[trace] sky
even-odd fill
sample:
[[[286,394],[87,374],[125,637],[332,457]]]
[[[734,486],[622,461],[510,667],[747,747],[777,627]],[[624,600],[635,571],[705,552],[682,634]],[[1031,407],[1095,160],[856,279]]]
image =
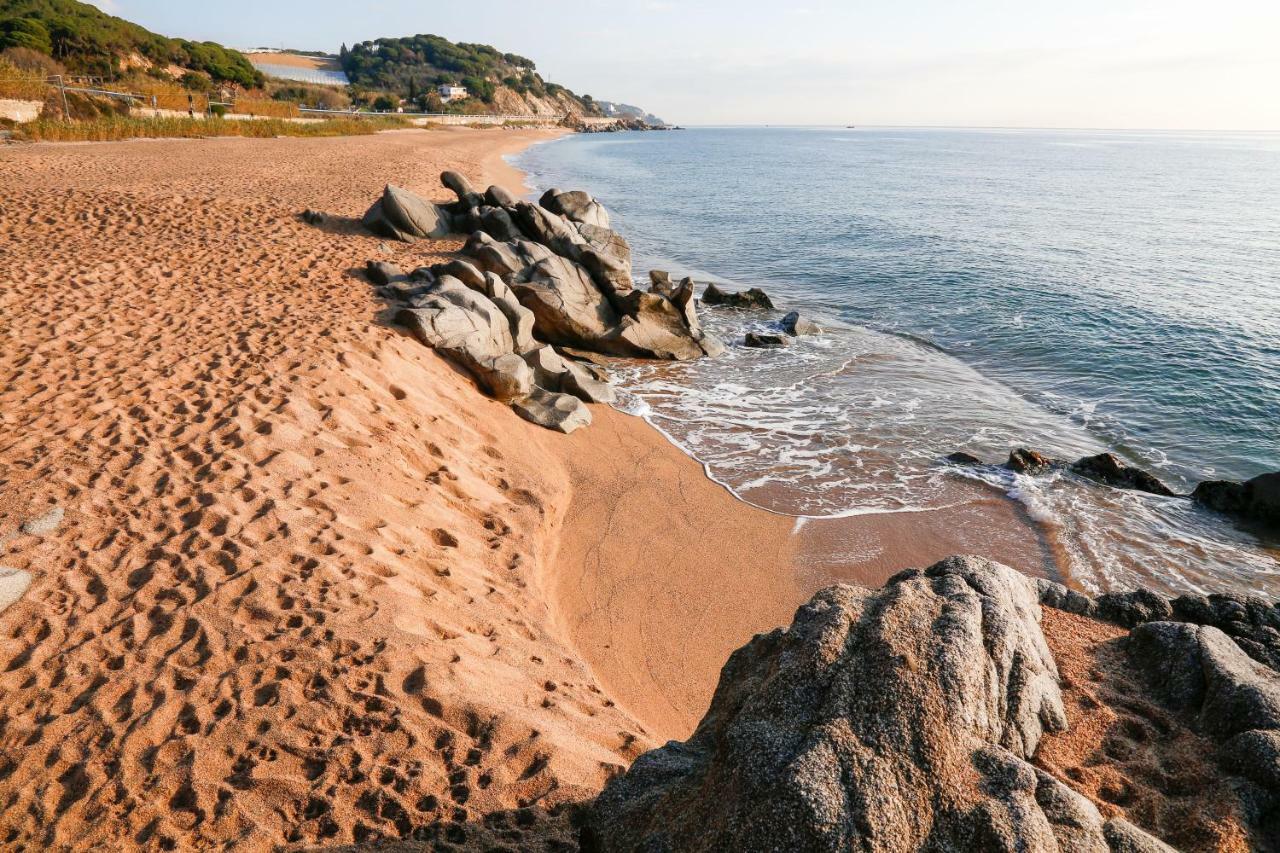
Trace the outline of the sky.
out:
[[[93,4],[167,35],[214,41],[241,48],[260,46],[336,51],[341,43],[430,32],[456,41],[481,42],[534,59],[544,77],[596,98],[637,104],[671,121],[686,124],[799,124],[1280,130],[1280,2],[1268,0],[1077,0],[1067,4],[1036,0],[707,0],[681,3],[674,0],[454,0],[363,0],[199,0],[98,0]]]

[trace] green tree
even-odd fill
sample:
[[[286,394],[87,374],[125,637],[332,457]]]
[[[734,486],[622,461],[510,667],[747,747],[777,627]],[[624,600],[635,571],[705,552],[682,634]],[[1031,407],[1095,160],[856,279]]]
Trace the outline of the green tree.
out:
[[[51,54],[53,49],[51,37],[47,28],[38,20],[24,18],[0,22],[0,48],[16,47],[30,49],[46,55]]]

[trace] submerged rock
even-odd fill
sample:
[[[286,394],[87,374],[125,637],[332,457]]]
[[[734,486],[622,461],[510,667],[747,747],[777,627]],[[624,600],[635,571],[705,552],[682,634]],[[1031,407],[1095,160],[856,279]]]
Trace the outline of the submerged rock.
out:
[[[1013,472],[1033,475],[1047,472],[1063,464],[1060,460],[1056,460],[1029,449],[1019,448],[1011,452],[1005,467]]]
[[[782,335],[776,335],[764,333],[747,332],[744,339],[745,346],[753,348],[780,348],[790,346],[790,339]]]
[[[1044,732],[1066,728],[1056,668],[1041,633],[1035,583],[1011,569],[979,558],[950,558],[924,571],[901,572],[880,591],[840,585],[823,590],[798,610],[791,628],[760,635],[730,657],[706,716],[688,742],[673,742],[639,757],[630,770],[609,783],[586,816],[586,848],[604,851],[804,850],[808,851],[1025,850],[1160,850],[1159,842],[1125,823],[1111,828],[1089,801],[1028,762]],[[1151,845],[1133,849],[1114,837]]]
[[[968,453],[959,451],[946,455],[945,460],[954,464],[968,466],[977,466],[985,464],[980,458]]]

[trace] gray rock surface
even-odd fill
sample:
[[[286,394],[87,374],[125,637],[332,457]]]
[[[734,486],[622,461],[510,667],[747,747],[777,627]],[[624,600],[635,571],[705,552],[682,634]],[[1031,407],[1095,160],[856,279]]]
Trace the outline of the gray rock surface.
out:
[[[812,321],[802,317],[798,311],[792,311],[785,315],[779,323],[783,331],[792,336],[813,335],[821,334],[822,330],[820,326]]]
[[[740,292],[726,292],[711,282],[704,291],[701,300],[704,305],[748,309],[773,309],[774,305],[765,292],[758,288],[753,288]]]
[[[1231,638],[1239,648],[1256,661],[1280,673],[1280,602],[1273,603],[1258,597],[1229,594],[1190,594],[1169,598],[1147,589],[1103,594],[1095,599],[1054,582],[1039,578],[1040,601],[1047,606],[1132,627],[1152,621],[1168,621],[1215,627]]]
[[[950,558],[928,569],[900,573],[880,591],[840,585],[823,590],[799,610],[790,629],[760,635],[730,657],[706,716],[688,742],[673,742],[639,757],[629,771],[608,783],[585,819],[588,848],[604,851],[849,851],[1112,851],[1105,822],[1091,803],[1028,762],[1043,733],[1066,726],[1056,669],[1040,629],[1036,586],[1012,569],[977,558]]]
[[[547,210],[573,222],[592,225],[603,228],[610,228],[610,219],[606,209],[587,193],[580,191],[562,192],[556,189],[549,189],[540,199],[540,205]]]
[[[1157,478],[1147,472],[1124,463],[1111,453],[1102,453],[1094,456],[1081,458],[1070,465],[1070,469],[1077,474],[1100,483],[1117,488],[1140,491],[1163,496],[1172,496],[1176,494]]]
[[[522,417],[540,426],[567,434],[591,423],[591,414],[581,400],[569,394],[551,392],[535,386],[531,394],[513,403],[513,409]]]
[[[379,235],[409,242],[421,238],[437,238],[445,236],[451,232],[452,224],[448,213],[438,206],[405,189],[389,184],[385,188],[382,196],[369,210],[362,221],[370,230]]]
[[[744,339],[745,346],[753,348],[780,348],[790,346],[790,339],[784,335],[778,335],[763,333],[747,332]]]
[[[1192,493],[1192,499],[1205,506],[1223,513],[1264,525],[1271,529],[1280,531],[1280,471],[1260,475],[1242,483],[1231,481],[1208,481],[1200,483]]]

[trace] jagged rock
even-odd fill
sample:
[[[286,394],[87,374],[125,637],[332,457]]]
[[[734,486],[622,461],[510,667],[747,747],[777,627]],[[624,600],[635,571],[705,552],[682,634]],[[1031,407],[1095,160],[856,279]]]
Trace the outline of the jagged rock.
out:
[[[606,209],[585,192],[579,191],[562,192],[556,189],[549,189],[540,199],[540,206],[553,213],[574,222],[592,225],[603,228],[610,228],[610,219]]]
[[[564,362],[567,371],[561,380],[561,391],[568,393],[588,403],[612,403],[617,399],[615,389],[608,382],[600,379],[584,366],[567,358]]]
[[[809,320],[801,317],[798,311],[792,311],[784,316],[780,322],[782,330],[791,336],[816,335],[823,333],[821,327]]]
[[[1113,818],[1105,823],[1103,827],[1104,836],[1110,849],[1110,853],[1180,853],[1176,849],[1153,837],[1122,818]],[[1065,853],[1072,848],[1063,848]]]
[[[744,342],[746,347],[759,348],[778,348],[790,346],[790,339],[785,336],[752,332],[748,332],[745,336]]]
[[[1258,597],[1223,594],[1200,595],[1186,594],[1170,600],[1152,591],[1143,589],[1129,592],[1102,595],[1095,600],[1055,582],[1039,579],[1038,584],[1042,604],[1070,612],[1110,621],[1129,627],[1151,621],[1170,621],[1215,627],[1231,638],[1242,650],[1257,662],[1280,672],[1280,603],[1274,604]]]
[[[1103,594],[1096,598],[1092,614],[1099,618],[1130,628],[1147,622],[1167,620],[1173,613],[1173,608],[1165,597],[1146,589],[1137,589],[1129,592]]]
[[[520,229],[529,239],[546,247],[556,254],[571,260],[577,261],[586,242],[575,228],[571,227],[566,220],[536,205],[526,202],[520,202],[509,210],[513,219]]]
[[[1272,792],[1280,792],[1280,730],[1251,730],[1238,735],[1226,743],[1223,750],[1223,758],[1227,769],[1257,783]]]
[[[481,230],[472,234],[464,245],[462,252],[475,260],[482,270],[495,273],[507,281],[524,268],[522,259],[515,249],[517,243],[513,241],[507,242],[500,242]]]
[[[528,396],[512,403],[513,409],[522,417],[542,427],[559,431],[567,434],[591,423],[591,415],[584,402],[569,394],[551,392],[536,386]]]
[[[582,266],[558,255],[552,255],[539,261],[524,272],[518,280],[512,282],[512,288],[520,302],[534,313],[537,334],[551,343],[588,348],[600,348],[600,343],[612,337],[620,322],[620,317]],[[633,353],[623,352],[618,354],[629,355]]]
[[[617,310],[624,310],[620,299],[634,292],[630,267],[611,255],[599,253],[593,249],[588,248],[582,250],[579,255],[580,262]]]
[[[675,289],[668,272],[660,270],[649,270],[649,274],[651,292],[669,296]]]
[[[1059,731],[1066,725],[1055,668],[1040,629],[1035,585],[1011,569],[977,558],[952,558],[923,571],[902,572],[879,591],[839,585],[821,591],[798,611],[791,628],[760,635],[730,657],[706,716],[688,742],[673,742],[639,757],[630,770],[609,782],[584,819],[586,848],[607,851],[806,850],[961,851],[1161,849],[1140,830],[1120,824],[1109,830],[1092,804],[1028,762],[1044,730]]]
[[[982,460],[971,454],[964,452],[953,452],[945,457],[946,461],[959,465],[970,466],[975,466],[984,464]]]
[[[515,354],[523,354],[535,348],[539,345],[533,336],[535,321],[533,313],[523,306],[508,286],[495,273],[484,273],[484,292],[506,317],[510,326]]]
[[[646,293],[635,290],[630,267],[630,249],[625,240],[607,227],[608,217],[600,205],[584,193],[548,192],[538,206],[519,200],[493,187],[485,198],[494,205],[478,208],[469,220],[476,228],[463,250],[482,271],[500,276],[512,289],[520,304],[533,313],[535,335],[547,342],[628,357],[676,359],[690,359],[724,352],[723,342],[703,332],[697,318],[691,282],[666,294]],[[494,237],[509,236],[513,228],[528,239],[499,240]],[[462,185],[453,187],[455,193],[468,191]]]
[[[630,270],[631,260],[631,250],[628,243],[620,234],[610,229],[580,222],[576,227],[587,246],[599,254],[611,257],[619,264]]]
[[[1045,456],[1037,452],[1024,448],[1018,448],[1011,452],[1005,467],[1014,472],[1034,475],[1046,472],[1060,466],[1061,462]]]
[[[1274,529],[1280,529],[1280,472],[1261,474],[1243,483],[1231,481],[1208,481],[1198,484],[1191,496],[1194,501],[1217,511],[1243,519],[1264,524]]]
[[[702,331],[700,322],[696,312],[694,283],[691,277],[686,277],[665,294],[681,313],[685,326],[697,337]]]
[[[1197,713],[1200,730],[1219,740],[1226,740],[1241,733],[1255,730],[1280,731],[1280,674],[1250,658],[1224,633],[1213,627],[1171,622],[1152,622],[1136,627],[1128,637],[1128,654],[1146,672],[1158,693],[1175,708]]]
[[[373,284],[380,286],[402,283],[407,281],[408,277],[399,266],[387,262],[371,260],[366,264],[366,273]]]
[[[1082,458],[1072,463],[1070,468],[1074,473],[1100,483],[1122,489],[1136,490],[1164,496],[1172,496],[1176,494],[1157,478],[1145,471],[1125,464],[1111,453],[1102,453],[1094,456]]]
[[[752,288],[746,291],[736,293],[723,291],[716,284],[710,283],[704,291],[701,300],[704,305],[710,305],[750,309],[773,309],[774,305],[765,292],[758,288]]]

